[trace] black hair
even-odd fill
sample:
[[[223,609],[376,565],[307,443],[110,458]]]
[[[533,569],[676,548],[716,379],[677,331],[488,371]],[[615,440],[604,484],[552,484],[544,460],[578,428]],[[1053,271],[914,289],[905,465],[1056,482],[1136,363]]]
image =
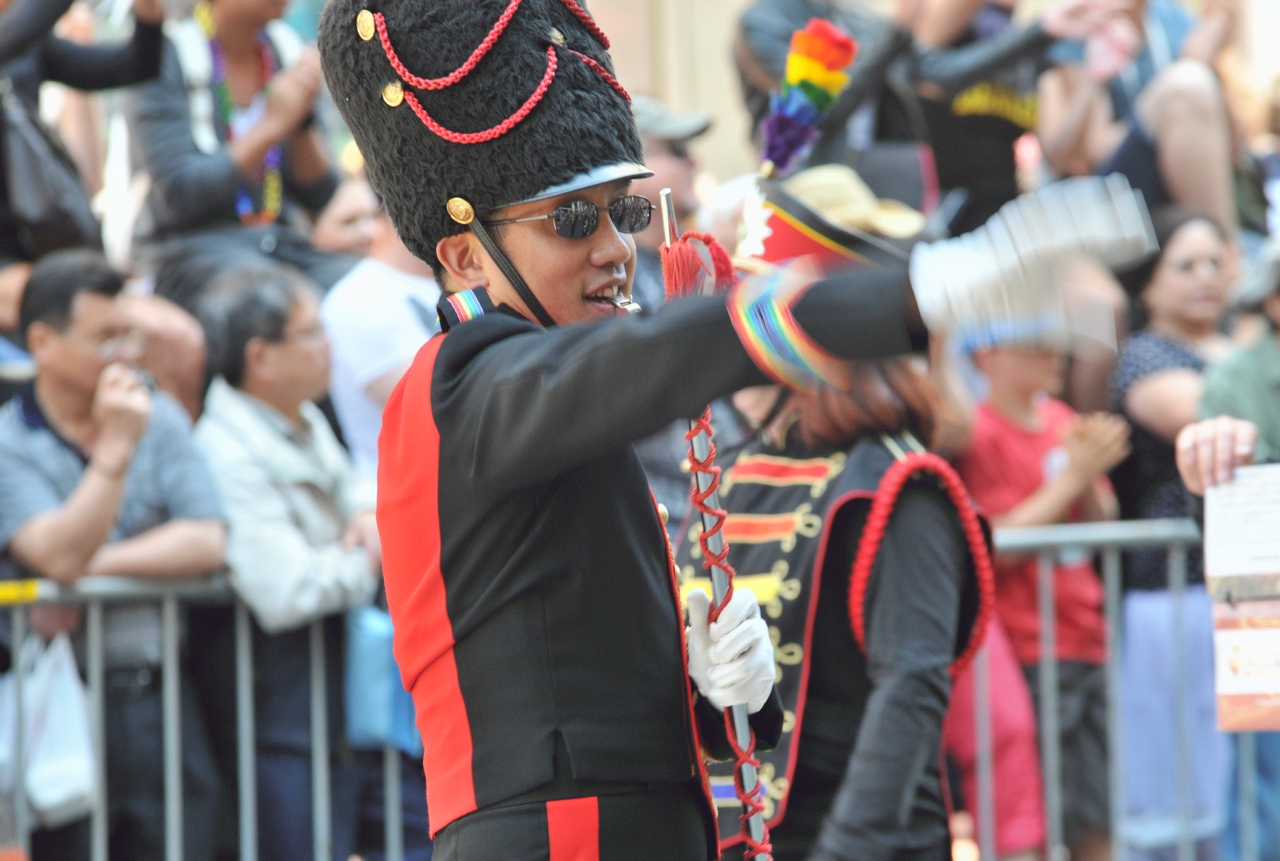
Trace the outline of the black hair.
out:
[[[1117,277],[1130,299],[1130,331],[1137,331],[1147,326],[1149,315],[1140,300],[1142,294],[1151,283],[1173,237],[1187,225],[1198,222],[1203,222],[1209,225],[1224,243],[1229,241],[1225,230],[1211,215],[1171,204],[1152,213],[1152,223],[1159,250],[1134,268],[1118,273]]]
[[[274,343],[282,340],[290,314],[304,292],[314,289],[301,273],[276,265],[258,265],[226,271],[214,278],[200,308],[200,319],[205,331],[210,376],[222,376],[231,386],[238,387],[244,382],[246,345],[256,337]]]
[[[65,330],[70,321],[75,295],[85,292],[111,297],[117,296],[125,285],[124,277],[108,263],[102,253],[86,249],[55,251],[41,259],[33,266],[21,299],[19,317],[20,331],[25,341],[30,326],[38,321],[61,331]]]

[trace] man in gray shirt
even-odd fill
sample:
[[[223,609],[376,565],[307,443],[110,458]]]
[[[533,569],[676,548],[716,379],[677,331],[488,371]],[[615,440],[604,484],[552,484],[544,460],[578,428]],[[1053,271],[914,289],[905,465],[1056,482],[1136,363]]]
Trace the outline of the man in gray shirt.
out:
[[[20,325],[36,366],[35,380],[0,410],[0,575],[14,576],[16,568],[71,585],[87,575],[111,575],[162,579],[202,575],[222,565],[226,532],[211,479],[191,441],[189,423],[177,402],[163,393],[153,394],[127,363],[142,347],[116,300],[124,281],[96,252],[68,251],[47,256],[34,267],[21,303]],[[164,851],[162,735],[160,731],[160,623],[156,605],[110,606],[104,615],[106,677],[105,716],[108,794],[112,852],[133,859],[162,859]],[[193,692],[184,685],[182,725],[186,799],[185,859],[212,858],[218,784]],[[85,829],[82,823],[33,840],[33,857],[71,857]],[[78,628],[79,612],[70,608],[34,608],[31,626],[46,637]]]

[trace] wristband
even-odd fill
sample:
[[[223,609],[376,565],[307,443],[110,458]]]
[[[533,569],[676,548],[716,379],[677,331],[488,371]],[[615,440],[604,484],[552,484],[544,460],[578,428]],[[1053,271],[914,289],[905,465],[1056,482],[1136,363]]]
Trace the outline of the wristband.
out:
[[[824,350],[802,329],[792,313],[792,308],[821,275],[810,262],[802,258],[770,272],[750,277],[730,290],[727,301],[731,321],[743,345],[758,368],[773,380],[796,390],[814,390],[825,385],[842,389],[843,367],[839,359]]]

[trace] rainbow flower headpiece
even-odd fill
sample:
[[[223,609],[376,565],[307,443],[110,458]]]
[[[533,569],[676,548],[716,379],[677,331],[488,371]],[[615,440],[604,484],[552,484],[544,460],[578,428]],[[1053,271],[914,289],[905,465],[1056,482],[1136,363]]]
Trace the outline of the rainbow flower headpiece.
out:
[[[804,28],[793,33],[781,88],[771,95],[771,113],[762,125],[765,145],[762,173],[767,176],[786,173],[819,135],[818,125],[851,80],[845,71],[857,55],[857,43],[837,25],[815,17]]]

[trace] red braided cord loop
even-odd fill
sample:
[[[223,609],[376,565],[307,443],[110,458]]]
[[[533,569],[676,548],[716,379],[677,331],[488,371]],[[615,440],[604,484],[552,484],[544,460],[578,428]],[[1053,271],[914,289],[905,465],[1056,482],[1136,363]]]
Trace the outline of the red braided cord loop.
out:
[[[600,64],[590,57],[582,53],[572,49],[566,49],[572,54],[576,56],[586,65],[594,71],[606,81],[629,105],[632,101],[630,95],[617,79],[612,75]]]
[[[405,101],[426,127],[441,138],[457,144],[474,144],[490,141],[508,132],[526,118],[544,97],[556,74],[558,62],[554,46],[547,46],[547,69],[538,87],[520,109],[501,123],[484,131],[472,133],[460,133],[445,128],[437,123],[427,112],[412,92],[404,92]]]
[[[965,649],[951,664],[950,671],[953,678],[959,675],[974,657],[984,641],[985,632],[994,604],[994,574],[989,550],[983,529],[960,477],[944,459],[933,453],[912,453],[894,463],[882,478],[869,513],[852,571],[849,598],[849,610],[854,636],[860,648],[865,652],[864,603],[873,565],[898,496],[908,479],[920,472],[930,472],[940,480],[957,510],[975,565],[979,586],[979,609]]]
[[[523,0],[512,0],[486,37],[461,66],[449,75],[434,79],[422,78],[408,71],[393,48],[389,36],[384,15],[380,12],[373,14],[379,39],[385,54],[393,68],[404,82],[418,89],[431,90],[444,89],[457,83],[467,76],[489,52],[505,30]]]
[[[694,421],[685,437],[689,445],[688,453],[692,474],[711,476],[706,491],[698,491],[699,482],[694,481],[691,493],[691,502],[696,511],[712,523],[710,528],[704,528],[699,537],[699,545],[705,560],[703,566],[705,570],[718,569],[724,573],[728,581],[728,587],[722,600],[710,608],[709,622],[714,622],[732,597],[734,588],[733,579],[736,573],[727,560],[729,548],[727,541],[722,541],[721,551],[717,554],[711,553],[708,540],[722,530],[727,518],[727,512],[722,509],[709,507],[707,500],[719,490],[721,468],[715,464],[716,448],[713,440],[714,432],[711,425],[711,412],[709,406],[700,417]],[[695,455],[692,442],[699,433],[706,433],[709,443],[709,451],[706,460],[699,460]]]
[[[708,622],[714,622],[732,597],[735,572],[727,560],[729,549],[728,542],[722,540],[721,552],[713,555],[708,540],[722,531],[728,514],[724,509],[710,507],[707,500],[718,491],[722,469],[715,463],[716,450],[711,422],[711,411],[709,406],[700,417],[694,421],[686,435],[691,470],[695,476],[705,475],[710,477],[706,490],[699,491],[699,483],[695,480],[691,492],[692,505],[710,527],[704,528],[699,537],[699,545],[704,558],[704,570],[719,569],[725,574],[729,585],[722,600],[711,607]],[[735,756],[734,771],[735,790],[743,809],[741,823],[745,845],[744,858],[771,859],[772,849],[766,826],[762,841],[757,842],[751,836],[748,822],[753,815],[760,814],[762,821],[764,808],[759,781],[754,794],[748,794],[742,782],[742,767],[750,765],[759,773],[760,762],[755,756],[755,737],[753,731],[746,749],[739,746],[730,708],[723,710],[727,737]],[[705,433],[709,444],[707,457],[701,461],[694,453],[693,440],[699,433]]]
[[[741,829],[744,839],[744,859],[757,858],[772,861],[772,847],[767,826],[764,829],[762,840],[757,842],[750,835],[749,821],[752,816],[759,814],[763,820],[764,813],[763,786],[758,780],[755,793],[749,796],[742,782],[742,765],[747,764],[752,765],[759,774],[760,762],[755,756],[755,737],[753,731],[747,749],[741,748],[738,743],[730,709],[725,709],[724,713],[726,734],[735,757],[734,784],[737,796],[743,807],[741,818]]]

